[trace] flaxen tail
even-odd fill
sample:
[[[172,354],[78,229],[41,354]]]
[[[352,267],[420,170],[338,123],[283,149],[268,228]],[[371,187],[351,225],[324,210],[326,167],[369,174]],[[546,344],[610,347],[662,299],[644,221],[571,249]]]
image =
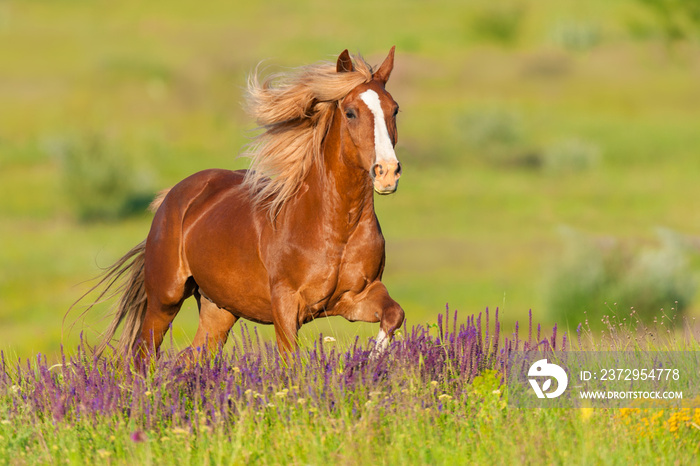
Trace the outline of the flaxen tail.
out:
[[[146,241],[144,240],[110,267],[102,274],[98,283],[86,293],[83,297],[96,290],[101,290],[97,299],[87,307],[86,312],[96,304],[117,295],[121,295],[112,321],[95,350],[95,355],[100,356],[111,343],[120,324],[124,323],[123,330],[117,345],[117,352],[122,355],[129,355],[140,335],[142,325],[145,318],[147,303],[144,268],[145,262],[145,249]]]

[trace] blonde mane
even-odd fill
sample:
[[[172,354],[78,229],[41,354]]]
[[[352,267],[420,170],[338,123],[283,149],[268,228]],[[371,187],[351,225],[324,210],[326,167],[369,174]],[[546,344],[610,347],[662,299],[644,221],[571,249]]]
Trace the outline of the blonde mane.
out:
[[[247,92],[247,110],[264,131],[255,138],[244,155],[251,158],[250,168],[246,174],[245,181],[253,194],[253,205],[258,208],[267,209],[271,220],[275,218],[286,202],[296,194],[313,164],[322,162],[321,146],[330,126],[333,114],[338,102],[357,86],[372,80],[372,68],[359,56],[354,56],[354,71],[338,73],[334,63],[325,62],[300,68],[289,74],[276,74],[268,77],[260,84],[256,71],[249,77]]]

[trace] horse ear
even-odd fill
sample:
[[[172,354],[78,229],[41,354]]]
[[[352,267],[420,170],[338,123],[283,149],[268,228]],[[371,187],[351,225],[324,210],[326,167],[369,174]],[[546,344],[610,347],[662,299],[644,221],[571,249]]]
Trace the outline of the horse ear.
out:
[[[346,72],[350,72],[354,71],[352,62],[351,58],[347,49],[340,54],[337,62],[336,69],[337,73]]]
[[[393,46],[390,51],[387,57],[374,74],[373,77],[384,84],[387,82],[393,69],[394,63],[394,58],[395,46]]]

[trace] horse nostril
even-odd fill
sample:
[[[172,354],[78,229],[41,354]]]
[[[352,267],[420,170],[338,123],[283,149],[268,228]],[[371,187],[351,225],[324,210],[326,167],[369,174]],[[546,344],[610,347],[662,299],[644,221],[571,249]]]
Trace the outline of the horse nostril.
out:
[[[383,176],[385,171],[383,165],[382,165],[378,163],[372,167],[371,173],[373,178],[379,177]]]
[[[402,174],[402,167],[400,163],[400,161],[397,165],[396,169],[394,173],[397,178]]]

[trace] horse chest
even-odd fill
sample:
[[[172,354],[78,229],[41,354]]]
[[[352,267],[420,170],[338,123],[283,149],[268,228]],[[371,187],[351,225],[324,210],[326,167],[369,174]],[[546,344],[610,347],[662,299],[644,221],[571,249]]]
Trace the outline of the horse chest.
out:
[[[323,266],[318,268],[316,272],[306,276],[307,281],[299,287],[300,293],[306,304],[308,314],[316,316],[327,313],[333,308],[335,303],[344,295],[361,293],[369,284],[381,278],[384,262],[384,239],[379,230],[369,228],[360,230],[351,235],[346,243],[341,247],[322,252],[321,256],[325,258]]]

